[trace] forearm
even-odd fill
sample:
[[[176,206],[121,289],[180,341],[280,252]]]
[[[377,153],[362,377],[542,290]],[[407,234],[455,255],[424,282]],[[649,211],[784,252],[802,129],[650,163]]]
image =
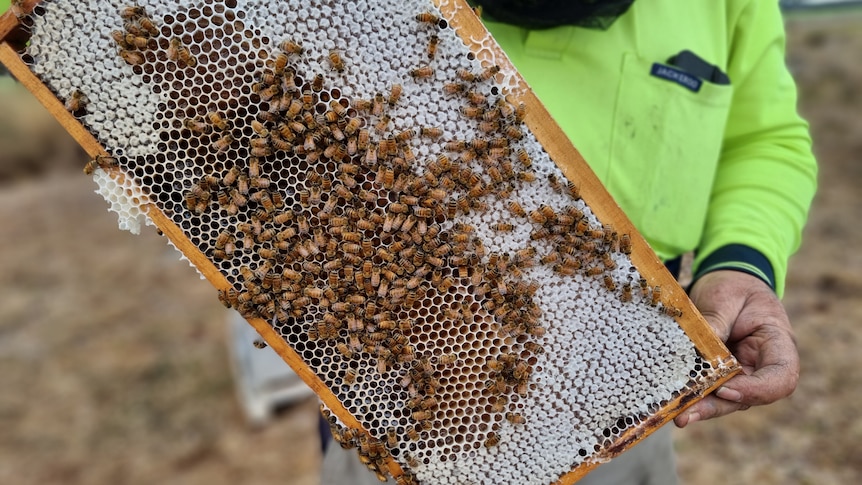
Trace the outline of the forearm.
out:
[[[780,296],[783,292],[788,257],[799,247],[801,234],[816,187],[816,162],[812,154],[808,125],[796,112],[796,88],[784,62],[784,36],[780,13],[775,5],[753,1],[739,13],[734,40],[734,57],[728,68],[729,74],[735,85],[734,97],[702,238],[695,264],[695,275],[702,274],[706,270],[732,267],[727,261],[707,261],[718,249],[734,244],[746,246],[764,255],[773,273],[771,284]],[[749,272],[765,280],[764,275]]]

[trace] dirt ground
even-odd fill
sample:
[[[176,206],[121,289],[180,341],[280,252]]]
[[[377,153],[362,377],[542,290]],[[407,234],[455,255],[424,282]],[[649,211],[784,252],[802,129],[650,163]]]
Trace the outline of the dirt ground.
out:
[[[0,484],[133,484],[166,483],[199,484],[317,484],[319,462],[315,402],[312,398],[289,408],[268,426],[256,429],[246,425],[236,399],[226,345],[226,315],[213,290],[150,227],[137,237],[119,230],[104,201],[93,192],[95,184],[79,172],[84,160],[73,144],[30,97],[0,81],[0,320]],[[802,110],[810,120],[821,165],[820,188],[800,252],[793,258],[785,302],[797,331],[804,372],[797,392],[786,400],[676,432],[680,476],[688,484],[862,484],[862,420],[858,419],[858,403],[862,401],[862,355],[852,350],[860,343],[862,312],[862,226],[857,223],[862,207],[862,163],[862,67],[857,60],[862,49],[862,15],[794,19],[789,22],[789,61],[801,87]]]

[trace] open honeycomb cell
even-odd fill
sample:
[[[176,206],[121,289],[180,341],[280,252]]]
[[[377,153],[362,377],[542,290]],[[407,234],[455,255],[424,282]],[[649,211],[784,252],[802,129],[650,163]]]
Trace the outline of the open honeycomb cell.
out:
[[[205,0],[181,2],[43,1],[20,19],[31,34],[21,59],[107,151],[87,166],[123,227],[136,233],[155,209],[177,230],[186,256],[198,251],[223,279],[218,298],[251,320],[263,320],[298,358],[289,363],[310,370],[337,441],[354,448],[381,478],[394,470],[403,483],[550,483],[581,466],[598,464],[634,441],[647,424],[670,419],[659,411],[725,378],[732,364],[704,358],[677,321],[684,311],[637,268],[631,257],[634,234],[599,218],[539,142],[526,121],[525,87],[489,38],[465,39],[454,16],[473,15],[464,4],[427,1],[281,1]]]

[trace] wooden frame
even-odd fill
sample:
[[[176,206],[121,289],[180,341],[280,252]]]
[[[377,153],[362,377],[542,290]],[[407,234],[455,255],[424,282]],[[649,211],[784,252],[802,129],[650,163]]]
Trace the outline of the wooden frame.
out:
[[[687,296],[620,209],[578,152],[523,80],[518,78],[525,95],[520,99],[527,104],[528,110],[525,122],[558,166],[569,179],[578,181],[583,198],[600,220],[613,222],[620,232],[631,234],[633,240],[632,261],[641,273],[648,278],[651,285],[662,285],[664,299],[683,310],[685,317],[676,320],[695,345],[703,359],[719,370],[719,378],[707,388],[690,390],[670,402],[646,422],[626,432],[601,458],[610,458],[621,453],[673,418],[705,394],[715,389],[739,371],[737,363],[690,301]],[[0,60],[9,70],[45,107],[92,157],[108,154],[99,143],[30,70],[18,54],[28,38],[12,11],[0,16]],[[266,321],[253,318],[248,321],[272,348],[276,351],[346,425],[361,430],[362,426],[343,406],[333,393],[311,370],[302,359]],[[165,235],[217,289],[227,289],[231,285],[216,267],[154,203],[145,207],[146,214]],[[434,0],[462,39],[475,50],[479,47],[475,39],[484,39],[489,35],[471,9],[460,0]],[[560,478],[559,483],[573,483],[599,464],[595,461],[583,464]],[[389,470],[395,477],[403,473],[396,461],[389,459]],[[39,2],[33,0],[25,0],[16,6],[27,12]],[[116,167],[110,175],[120,181],[126,176]],[[500,50],[495,56],[497,64],[508,62]]]

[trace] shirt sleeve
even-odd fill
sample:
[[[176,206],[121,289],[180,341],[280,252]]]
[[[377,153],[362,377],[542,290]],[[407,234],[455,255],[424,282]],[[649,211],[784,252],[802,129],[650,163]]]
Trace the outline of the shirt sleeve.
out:
[[[765,257],[771,267],[774,288],[780,297],[783,293],[788,259],[799,247],[802,232],[816,187],[816,162],[812,153],[807,123],[798,115],[796,107],[797,96],[794,82],[785,64],[785,32],[777,1],[749,0],[740,10],[731,24],[733,31],[728,74],[734,86],[734,93],[715,181],[712,191],[702,239],[695,262],[694,273],[696,277],[710,270],[732,268],[751,261],[734,261],[726,259],[739,252],[722,250],[729,246],[750,248]]]

